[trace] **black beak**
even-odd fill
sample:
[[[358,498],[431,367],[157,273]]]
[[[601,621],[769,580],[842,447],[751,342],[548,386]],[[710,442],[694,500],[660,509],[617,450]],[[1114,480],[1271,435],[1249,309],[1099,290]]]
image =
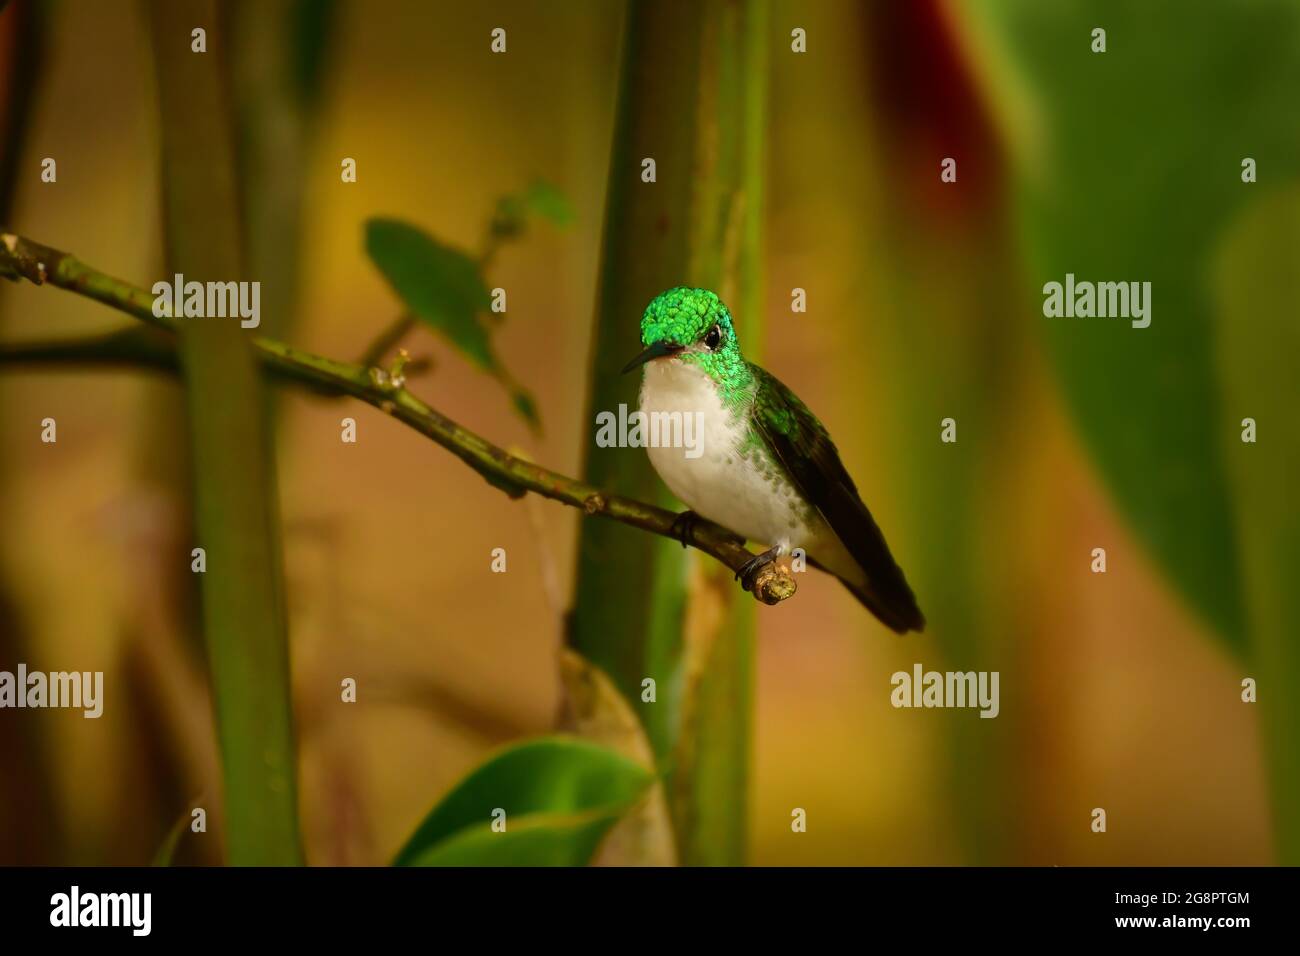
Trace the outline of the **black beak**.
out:
[[[622,370],[624,374],[654,359],[669,356],[682,351],[684,346],[679,345],[664,341],[659,341],[650,345],[628,363]]]

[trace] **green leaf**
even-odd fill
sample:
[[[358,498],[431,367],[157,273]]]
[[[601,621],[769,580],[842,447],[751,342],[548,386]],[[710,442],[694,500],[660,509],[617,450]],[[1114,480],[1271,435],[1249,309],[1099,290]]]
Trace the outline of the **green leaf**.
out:
[[[572,737],[550,736],[514,746],[493,757],[466,777],[431,811],[393,861],[398,866],[469,865],[586,865],[609,827],[638,800],[654,778],[646,769],[613,751]],[[505,831],[492,831],[494,810],[505,810]]]
[[[559,227],[567,227],[576,219],[574,211],[566,196],[556,187],[544,181],[539,180],[530,185],[524,196],[524,205],[528,212]]]
[[[540,421],[535,401],[530,392],[516,386],[512,391],[511,399],[514,407],[525,420],[535,429],[540,428]]]
[[[516,238],[526,230],[530,217],[542,218],[561,228],[567,228],[575,219],[574,211],[566,196],[556,187],[542,180],[536,180],[522,193],[505,195],[498,200],[491,226],[492,235],[499,240]]]
[[[445,337],[477,366],[495,377],[509,393],[512,405],[536,434],[540,429],[540,418],[531,395],[516,384],[497,358],[492,347],[489,328],[481,319],[491,305],[491,295],[482,277],[480,264],[465,253],[440,243],[420,228],[399,220],[372,217],[366,224],[366,249],[369,256],[413,315]]]
[[[481,369],[492,371],[498,367],[487,329],[478,316],[491,306],[491,296],[481,276],[478,263],[465,253],[440,243],[421,229],[403,221],[373,217],[366,224],[366,252],[406,306],[422,321],[444,335]]]
[[[1296,302],[1300,300],[1300,191],[1293,185],[1286,191],[1260,192],[1254,205],[1234,224],[1222,246],[1213,271],[1221,305],[1216,341],[1226,411],[1220,439],[1233,483],[1247,614],[1250,626],[1251,665],[1240,674],[1256,679],[1262,736],[1269,759],[1279,863],[1300,864],[1300,820],[1294,811],[1300,804],[1300,698],[1289,691],[1300,683],[1300,598],[1300,511],[1294,503],[1300,485],[1300,378],[1295,371],[1300,351],[1300,328],[1294,320]],[[1242,441],[1245,418],[1255,422],[1254,442]]]

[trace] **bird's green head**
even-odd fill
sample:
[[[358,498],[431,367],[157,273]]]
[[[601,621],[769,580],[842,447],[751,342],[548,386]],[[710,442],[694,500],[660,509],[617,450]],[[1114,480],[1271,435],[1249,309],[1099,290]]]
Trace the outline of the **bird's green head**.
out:
[[[641,339],[645,349],[624,367],[624,373],[655,359],[673,358],[699,365],[715,379],[725,379],[737,375],[744,365],[729,311],[716,294],[710,290],[676,287],[659,294],[651,301],[641,320]]]

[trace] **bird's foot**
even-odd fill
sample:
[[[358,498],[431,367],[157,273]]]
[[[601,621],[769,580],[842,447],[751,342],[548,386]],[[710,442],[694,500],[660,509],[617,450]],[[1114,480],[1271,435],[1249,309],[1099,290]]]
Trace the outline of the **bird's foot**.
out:
[[[782,549],[777,545],[765,551],[752,557],[744,563],[736,573],[736,580],[741,581],[744,590],[752,592],[755,581],[762,570],[773,563],[782,553]]]
[[[687,510],[677,515],[670,527],[671,533],[681,544],[684,549],[691,543],[695,527],[702,517],[692,510]]]

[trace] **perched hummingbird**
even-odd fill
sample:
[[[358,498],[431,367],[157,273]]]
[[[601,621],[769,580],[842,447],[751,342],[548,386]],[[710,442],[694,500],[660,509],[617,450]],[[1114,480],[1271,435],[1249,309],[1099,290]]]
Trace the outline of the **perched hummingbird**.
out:
[[[679,287],[661,293],[648,306],[641,321],[642,350],[622,371],[644,367],[639,407],[648,416],[659,413],[699,414],[703,433],[693,458],[680,447],[647,447],[651,463],[673,493],[691,509],[683,514],[683,542],[697,514],[769,549],[745,564],[740,573],[748,589],[760,569],[800,546],[810,562],[836,576],[879,620],[898,633],[924,629],[924,617],[881,532],[862,500],[824,426],[787,386],[742,355],[728,309],[712,291]]]

